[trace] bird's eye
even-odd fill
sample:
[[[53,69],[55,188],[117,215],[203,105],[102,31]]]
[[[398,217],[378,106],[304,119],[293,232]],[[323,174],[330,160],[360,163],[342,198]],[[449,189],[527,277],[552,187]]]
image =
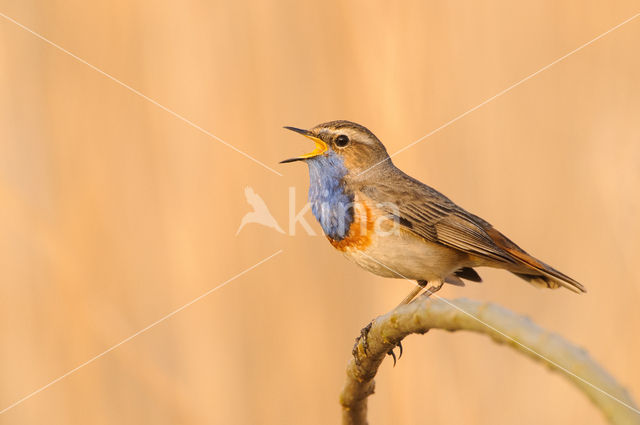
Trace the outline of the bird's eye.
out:
[[[344,147],[348,145],[349,141],[349,137],[345,135],[340,135],[336,138],[335,142],[336,146],[340,147]]]

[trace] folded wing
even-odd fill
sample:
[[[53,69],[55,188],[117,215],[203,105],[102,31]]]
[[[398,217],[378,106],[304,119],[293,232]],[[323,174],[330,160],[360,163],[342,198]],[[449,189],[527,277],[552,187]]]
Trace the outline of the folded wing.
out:
[[[535,285],[555,288],[562,286],[575,292],[586,292],[585,287],[578,282],[528,254],[505,236],[484,220],[466,211],[435,190],[404,174],[401,181],[387,180],[381,184],[377,181],[375,185],[365,185],[359,189],[375,201],[391,216],[397,218],[401,226],[418,237],[456,249],[490,262],[503,264],[504,268]]]

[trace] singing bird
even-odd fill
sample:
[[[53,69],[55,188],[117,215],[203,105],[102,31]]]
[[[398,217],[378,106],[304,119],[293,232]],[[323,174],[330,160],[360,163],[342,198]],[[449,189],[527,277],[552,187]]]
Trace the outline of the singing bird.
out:
[[[363,126],[349,121],[340,120],[320,124],[309,130],[285,127],[312,140],[316,144],[313,152],[281,162],[305,161],[308,165],[310,178],[309,199],[312,211],[332,246],[363,268],[379,276],[417,280],[418,286],[402,301],[407,304],[426,286],[429,295],[439,290],[445,282],[456,285],[464,285],[461,279],[480,282],[481,278],[474,268],[483,266],[504,269],[536,286],[551,288],[564,287],[576,293],[586,292],[585,286],[527,253],[486,221],[460,207],[441,193],[413,178],[394,166],[384,146],[374,134]]]

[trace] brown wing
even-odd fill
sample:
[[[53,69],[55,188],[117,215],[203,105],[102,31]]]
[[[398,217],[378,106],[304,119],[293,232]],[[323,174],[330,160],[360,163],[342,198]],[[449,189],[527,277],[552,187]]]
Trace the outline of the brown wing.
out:
[[[397,217],[401,225],[417,236],[432,242],[439,243],[488,260],[511,263],[517,263],[514,258],[498,246],[486,232],[484,227],[490,227],[489,223],[465,211],[443,195],[435,190],[406,175],[399,180],[384,179],[382,183],[364,186],[360,190],[377,202],[381,208],[390,214]]]
[[[437,236],[437,242],[479,257],[495,261],[511,263],[515,263],[514,258],[497,245],[487,233],[481,223],[477,223],[473,220],[472,216],[468,217],[461,213],[456,213],[443,217],[434,224]]]
[[[504,263],[507,269],[518,271],[522,267],[526,272],[516,274],[520,277],[534,284],[540,284],[552,288],[563,286],[575,292],[585,292],[584,287],[576,281],[531,256],[481,218],[469,213],[435,190],[404,174],[399,181],[395,178],[370,186],[366,186],[360,189],[375,201],[380,202],[383,208],[391,215],[397,216],[401,225],[417,236],[432,242],[438,243],[493,262]]]

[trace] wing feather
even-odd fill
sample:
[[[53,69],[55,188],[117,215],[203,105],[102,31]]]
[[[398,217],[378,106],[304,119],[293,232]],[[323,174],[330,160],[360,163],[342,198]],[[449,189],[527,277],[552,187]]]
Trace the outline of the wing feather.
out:
[[[500,261],[514,262],[512,257],[506,252],[496,245],[483,228],[478,224],[463,216],[455,215],[449,215],[442,218],[434,224],[436,231],[438,242],[443,244],[475,255]]]
[[[515,262],[514,258],[505,251],[495,244],[485,229],[492,227],[489,223],[465,211],[439,192],[407,176],[401,185],[390,187],[390,182],[361,187],[360,190],[375,201],[391,216],[397,217],[401,225],[418,237],[472,254],[489,260],[498,261]],[[403,188],[398,190],[398,186]]]
[[[400,172],[380,178],[373,184],[360,186],[359,189],[377,203],[379,208],[398,219],[401,226],[414,235],[428,241],[444,245],[492,262],[504,263],[506,269],[535,284],[541,284],[551,288],[563,286],[575,292],[586,292],[585,288],[580,283],[528,254],[487,222],[463,209],[436,190]],[[519,272],[523,266],[525,271]]]

